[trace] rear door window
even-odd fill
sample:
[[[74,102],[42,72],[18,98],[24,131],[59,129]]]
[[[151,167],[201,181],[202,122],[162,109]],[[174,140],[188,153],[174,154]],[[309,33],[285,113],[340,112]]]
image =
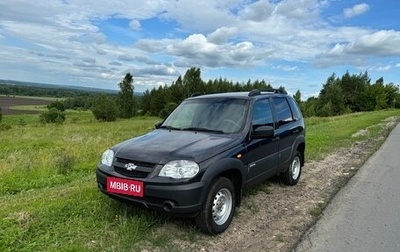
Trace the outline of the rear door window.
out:
[[[259,100],[255,102],[253,110],[253,114],[252,121],[253,128],[255,128],[259,126],[265,126],[265,125],[269,126],[273,126],[273,118],[269,101],[268,99],[262,99],[264,100]]]

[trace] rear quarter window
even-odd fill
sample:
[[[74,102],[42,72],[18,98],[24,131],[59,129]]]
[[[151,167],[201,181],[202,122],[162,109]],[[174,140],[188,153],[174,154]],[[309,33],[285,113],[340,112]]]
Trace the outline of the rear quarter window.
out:
[[[288,98],[288,101],[290,105],[292,112],[293,116],[295,120],[299,120],[303,117],[301,111],[298,106],[298,105],[295,100],[290,98],[289,100]]]
[[[288,102],[286,98],[282,97],[276,97],[272,99],[273,101],[273,105],[275,109],[278,123],[279,123],[279,126],[281,126],[289,123],[294,121],[294,120],[291,109]]]

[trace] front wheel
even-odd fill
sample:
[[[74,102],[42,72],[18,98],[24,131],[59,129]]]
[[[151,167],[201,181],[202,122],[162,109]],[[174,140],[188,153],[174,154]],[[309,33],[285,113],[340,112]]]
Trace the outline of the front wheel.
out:
[[[281,174],[281,178],[285,184],[290,185],[296,185],[298,182],[300,178],[302,168],[301,163],[301,159],[302,157],[299,151],[296,151],[296,152],[288,167],[286,171]]]
[[[196,222],[199,228],[204,232],[210,234],[216,234],[221,233],[227,229],[232,221],[235,209],[235,194],[234,187],[232,181],[224,177],[218,177],[211,185],[207,197],[206,202],[198,216],[196,218]]]

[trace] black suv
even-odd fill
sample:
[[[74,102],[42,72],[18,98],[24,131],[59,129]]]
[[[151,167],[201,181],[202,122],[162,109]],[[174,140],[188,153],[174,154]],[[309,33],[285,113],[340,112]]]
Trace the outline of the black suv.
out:
[[[228,228],[234,215],[235,207],[239,204],[244,191],[251,186],[275,175],[279,175],[285,184],[294,185],[298,182],[304,162],[305,142],[305,127],[303,117],[294,99],[281,90],[264,91],[254,90],[250,92],[239,92],[199,95],[188,98],[181,103],[163,122],[156,125],[156,129],[148,134],[133,138],[118,144],[105,151],[97,168],[97,179],[99,190],[116,199],[139,204],[151,209],[186,217],[195,217],[197,224],[202,231],[211,234],[221,233]]]

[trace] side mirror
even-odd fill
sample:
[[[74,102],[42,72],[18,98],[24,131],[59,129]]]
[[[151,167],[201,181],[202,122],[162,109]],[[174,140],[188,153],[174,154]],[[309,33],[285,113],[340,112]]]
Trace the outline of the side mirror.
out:
[[[258,126],[251,134],[251,138],[256,139],[272,137],[274,136],[274,127],[270,126]]]

